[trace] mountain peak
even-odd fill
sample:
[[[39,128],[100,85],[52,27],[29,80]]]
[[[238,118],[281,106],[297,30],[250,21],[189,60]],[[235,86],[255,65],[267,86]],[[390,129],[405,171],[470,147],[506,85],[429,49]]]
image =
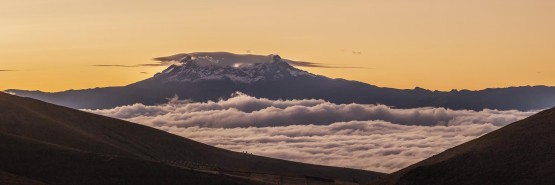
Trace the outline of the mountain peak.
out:
[[[168,81],[191,81],[193,82],[205,80],[222,80],[227,79],[241,83],[249,83],[266,80],[274,80],[286,78],[305,77],[315,77],[316,75],[307,72],[296,68],[289,64],[287,59],[283,59],[278,55],[243,55],[221,52],[213,52],[209,53],[201,53],[179,54],[166,57],[157,58],[154,60],[179,62],[176,64],[172,65],[160,73],[156,74],[153,78]]]

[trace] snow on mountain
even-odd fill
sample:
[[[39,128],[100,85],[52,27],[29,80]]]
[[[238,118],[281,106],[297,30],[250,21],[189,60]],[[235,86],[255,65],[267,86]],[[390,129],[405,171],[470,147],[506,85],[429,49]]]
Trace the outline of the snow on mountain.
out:
[[[229,53],[219,52],[209,53],[205,52],[203,53],[179,54],[167,57],[156,58],[156,60],[163,61],[178,61],[178,64],[172,65],[160,73],[158,73],[152,78],[169,81],[189,81],[193,82],[205,80],[219,80],[228,79],[235,82],[242,83],[250,83],[265,80],[272,80],[297,77],[316,77],[316,75],[310,73],[296,68],[289,64],[287,59],[283,59],[278,55],[270,55],[266,56],[260,55],[240,55]]]

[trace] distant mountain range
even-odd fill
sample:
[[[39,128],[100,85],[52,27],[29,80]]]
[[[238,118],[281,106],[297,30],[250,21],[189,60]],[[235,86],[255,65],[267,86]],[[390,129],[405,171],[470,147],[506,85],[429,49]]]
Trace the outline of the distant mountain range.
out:
[[[216,100],[229,97],[236,92],[242,92],[257,97],[262,97],[272,99],[322,99],[335,103],[383,104],[400,108],[430,107],[442,107],[454,109],[470,109],[474,110],[491,109],[506,110],[510,109],[525,110],[536,110],[549,108],[555,105],[555,87],[539,86],[531,86],[487,89],[476,91],[465,90],[444,92],[440,91],[432,91],[420,88],[410,89],[399,89],[379,87],[360,82],[341,79],[333,79],[301,70],[290,65],[302,63],[281,58],[277,55],[264,56],[258,55],[241,55],[219,52],[213,53],[203,53],[181,54],[156,59],[162,61],[174,61],[174,65],[148,79],[122,87],[112,87],[78,90],[73,90],[51,93],[36,91],[17,90],[13,89],[8,91],[24,97],[30,97],[52,103],[78,109],[101,109],[137,103],[141,103],[149,105],[163,103],[176,95],[181,99],[190,99],[194,101]]]
[[[270,178],[276,175],[291,176],[303,179],[308,178],[324,181],[334,181],[367,183],[381,173],[351,169],[307,164],[275,159],[244,153],[230,151],[210,146],[145,126],[50,104],[31,99],[0,93],[0,184],[12,182],[21,182],[25,184],[190,184],[261,184],[256,179]]]
[[[497,185],[524,185],[553,184],[555,180],[555,151],[553,147],[555,140],[555,108],[538,113],[526,119],[516,122],[471,141],[445,151],[397,172],[383,177],[373,184],[424,185],[441,185],[445,184],[460,185],[466,184],[471,185],[480,184]]]

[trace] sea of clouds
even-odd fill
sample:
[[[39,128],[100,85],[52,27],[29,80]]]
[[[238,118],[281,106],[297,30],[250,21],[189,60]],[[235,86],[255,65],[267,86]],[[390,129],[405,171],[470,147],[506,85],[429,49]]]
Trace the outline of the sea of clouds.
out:
[[[131,121],[152,127],[215,146],[236,151],[246,151],[253,154],[308,163],[356,168],[382,172],[393,172],[452,147],[473,139],[511,123],[535,114],[536,111],[523,112],[514,110],[502,111],[485,109],[481,111],[463,110],[454,110],[428,107],[409,109],[399,109],[383,105],[361,104],[335,104],[322,100],[309,99],[299,100],[273,100],[253,97],[242,93],[238,93],[227,100],[203,102],[193,102],[176,98],[170,100],[165,104],[151,106],[137,104],[102,110],[85,110],[93,113]]]

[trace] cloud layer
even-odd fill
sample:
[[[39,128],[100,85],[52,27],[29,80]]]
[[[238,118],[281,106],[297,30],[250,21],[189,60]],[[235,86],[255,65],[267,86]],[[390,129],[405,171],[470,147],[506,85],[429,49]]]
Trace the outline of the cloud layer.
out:
[[[210,65],[219,65],[232,66],[235,64],[251,64],[256,63],[267,62],[271,61],[271,56],[246,54],[235,54],[224,52],[198,52],[194,53],[184,53],[163,57],[158,57],[153,59],[157,63],[140,64],[132,65],[110,64],[96,64],[90,66],[97,67],[120,67],[124,68],[143,67],[148,67],[169,66],[173,64],[180,65],[182,59],[188,56],[190,57],[194,57],[197,62],[204,63],[210,63]],[[284,61],[294,66],[301,67],[324,68],[349,68],[368,69],[363,67],[349,66],[337,65],[303,61],[296,61],[284,59]]]
[[[90,66],[97,67],[119,67],[126,68],[143,67],[151,67],[168,66],[173,64],[177,64],[177,62],[167,61],[162,61],[158,63],[141,64],[131,65],[112,64],[98,64],[92,65]]]
[[[505,125],[529,116],[531,112],[487,110],[480,111],[464,110],[453,110],[442,108],[433,108],[397,109],[383,105],[351,104],[335,104],[322,100],[309,99],[305,100],[272,100],[253,97],[239,93],[232,98],[225,100],[194,103],[173,98],[169,103],[155,106],[148,106],[141,104],[117,107],[109,110],[89,110],[95,113],[108,116],[156,126],[166,125],[164,126],[189,127],[196,126],[218,128],[255,127],[301,125],[313,124],[318,125],[325,125],[337,122],[354,121],[381,120],[404,125],[460,125],[482,123],[490,123],[497,126]]]
[[[105,110],[86,110],[91,112],[143,124],[215,146],[236,151],[246,151],[265,156],[310,163],[356,168],[384,172],[392,172],[474,138],[531,115],[536,112],[505,111],[489,110],[478,111],[437,108],[398,109],[382,105],[352,104],[335,104],[322,100],[307,99],[303,100],[273,100],[252,97],[238,92],[233,98],[213,102],[192,102],[175,98],[165,104],[153,106],[137,104]]]
[[[193,127],[185,128],[161,126],[157,128],[214,146],[236,151],[247,151],[252,154],[308,163],[364,169],[382,172],[393,172],[452,147],[499,128],[491,124],[482,124],[451,126],[413,126],[399,125],[381,121],[353,121],[336,123],[329,125],[296,125],[280,127],[242,128],[207,128]]]

